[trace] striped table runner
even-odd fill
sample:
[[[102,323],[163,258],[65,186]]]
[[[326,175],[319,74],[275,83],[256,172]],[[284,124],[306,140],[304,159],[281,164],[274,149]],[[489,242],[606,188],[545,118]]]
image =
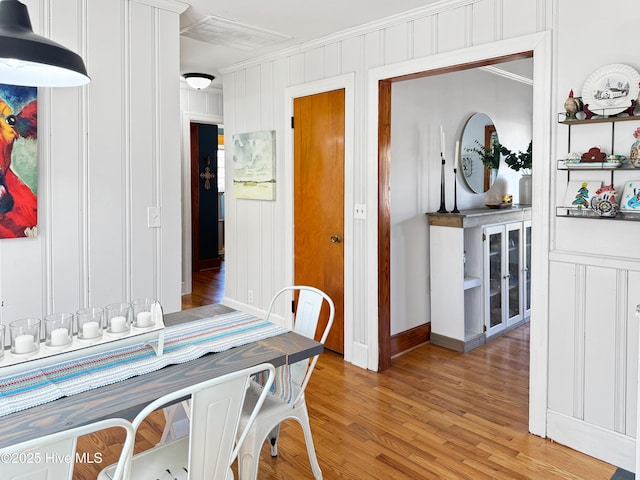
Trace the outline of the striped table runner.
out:
[[[62,397],[76,394],[158,370],[168,365],[183,363],[196,359],[208,353],[223,351],[259,340],[283,334],[289,330],[248,314],[235,311],[208,318],[197,320],[166,328],[165,332],[164,355],[158,357],[152,347],[146,344],[137,344],[119,348],[115,348],[111,351],[53,364],[31,371],[0,378],[0,416],[50,402]]]

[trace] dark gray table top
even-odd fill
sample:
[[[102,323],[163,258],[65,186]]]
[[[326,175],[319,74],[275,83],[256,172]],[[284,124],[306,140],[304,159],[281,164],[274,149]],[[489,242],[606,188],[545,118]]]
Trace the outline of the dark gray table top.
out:
[[[202,381],[265,362],[278,366],[308,358],[322,352],[323,344],[291,332],[279,336],[266,339],[218,353],[209,354],[188,363],[168,366],[160,370],[110,385],[67,397],[23,411],[0,417],[0,447],[2,447],[111,417],[132,418],[150,402],[165,394]],[[231,311],[227,306],[211,305],[167,314],[164,319],[167,326]]]

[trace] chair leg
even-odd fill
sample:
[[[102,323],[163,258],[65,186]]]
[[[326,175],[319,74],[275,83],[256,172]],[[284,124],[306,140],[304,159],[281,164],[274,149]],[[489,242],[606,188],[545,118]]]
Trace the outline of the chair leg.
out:
[[[306,406],[306,402],[299,407],[297,418],[302,428],[304,435],[311,468],[315,479],[318,480],[322,480],[322,473],[316,455],[311,432],[308,413]]]
[[[178,405],[172,405],[165,408],[166,415],[165,416],[165,426],[160,440],[157,445],[163,444],[171,438],[175,439],[175,434],[173,430],[173,422]]]
[[[279,437],[280,426],[279,424],[269,433],[268,437],[269,443],[270,441],[271,455],[272,457],[276,457],[278,455],[277,446],[278,437]]]

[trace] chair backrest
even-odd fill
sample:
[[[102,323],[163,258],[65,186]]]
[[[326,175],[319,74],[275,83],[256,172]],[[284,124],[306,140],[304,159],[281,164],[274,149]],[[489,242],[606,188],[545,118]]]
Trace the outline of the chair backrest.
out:
[[[151,403],[142,410],[132,422],[136,431],[144,419],[154,411],[177,400],[191,396],[190,407],[188,469],[190,480],[200,480],[216,478],[226,478],[230,466],[236,459],[239,449],[255,419],[273,381],[275,369],[272,364],[262,364],[249,368],[228,374],[190,386],[166,395]],[[264,371],[268,372],[265,391],[261,394],[254,410],[239,436],[237,433],[245,397],[253,375]]]
[[[267,313],[266,319],[268,320],[278,299],[284,295],[298,293],[298,297],[294,317],[293,331],[308,338],[314,338],[324,302],[328,304],[327,322],[319,340],[321,344],[325,342],[333,323],[335,314],[335,307],[331,298],[324,292],[317,288],[309,286],[289,286],[278,291],[271,300]],[[318,358],[318,354],[310,359],[301,361],[290,366],[291,381],[298,391],[292,403],[295,404],[302,397]]]
[[[87,461],[100,462],[101,458],[91,456],[97,453],[76,454],[77,437],[114,427],[125,429],[126,435],[114,476],[114,480],[122,480],[126,462],[132,452],[135,436],[133,426],[129,421],[117,418],[100,421],[64,431],[58,432],[0,449],[0,479],[5,480],[21,480],[25,479],[34,480],[72,480],[75,461]]]

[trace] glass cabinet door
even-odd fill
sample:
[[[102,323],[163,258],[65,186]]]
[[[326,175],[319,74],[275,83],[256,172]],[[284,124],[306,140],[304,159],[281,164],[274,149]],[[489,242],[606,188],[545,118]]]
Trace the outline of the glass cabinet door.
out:
[[[504,305],[503,294],[504,260],[504,233],[505,231],[503,226],[485,228],[484,248],[485,252],[485,277],[484,281],[485,289],[485,329],[488,336],[498,332],[504,328],[504,317],[503,313]]]
[[[505,278],[505,287],[507,291],[506,297],[507,305],[504,311],[508,312],[507,322],[507,326],[519,321],[522,317],[522,309],[521,286],[523,278],[521,251],[522,233],[522,224],[520,222],[506,225],[506,230],[507,242],[505,246],[506,258],[508,262],[507,267],[507,272]]]

